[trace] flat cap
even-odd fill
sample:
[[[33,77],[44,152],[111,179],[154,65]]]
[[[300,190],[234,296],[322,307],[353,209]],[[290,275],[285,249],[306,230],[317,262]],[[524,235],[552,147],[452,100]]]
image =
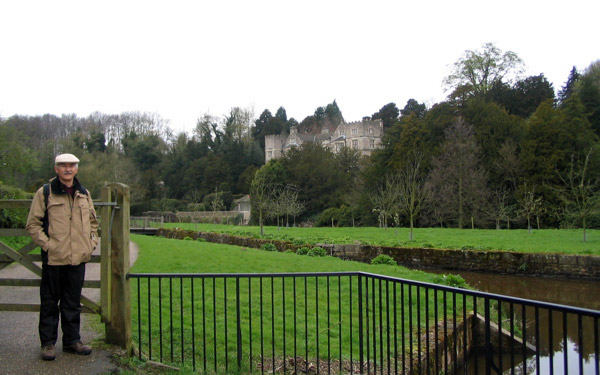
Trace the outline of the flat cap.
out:
[[[80,161],[75,155],[66,153],[68,154],[63,154],[56,156],[55,160],[55,164],[66,163],[79,163]]]

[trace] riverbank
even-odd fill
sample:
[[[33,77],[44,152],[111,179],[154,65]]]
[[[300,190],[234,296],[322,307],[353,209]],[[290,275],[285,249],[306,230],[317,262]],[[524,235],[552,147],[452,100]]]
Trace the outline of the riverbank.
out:
[[[504,251],[530,253],[550,253],[588,255],[600,255],[600,230],[592,229],[587,230],[587,242],[582,241],[582,229],[544,229],[528,231],[524,229],[499,230],[487,229],[430,228],[414,228],[413,240],[409,240],[410,228],[346,227],[285,227],[265,226],[263,236],[258,226],[241,226],[221,224],[186,223],[164,223],[165,227],[204,232],[229,234],[235,236],[288,241],[298,245],[308,246],[323,243],[344,245],[355,244],[404,248],[418,248]]]
[[[386,254],[395,259],[398,264],[411,268],[425,269],[430,268],[441,268],[451,270],[477,271],[490,273],[524,275],[533,275],[600,280],[600,256],[594,255],[581,255],[550,253],[533,253],[510,251],[459,249],[406,248],[356,244],[344,244],[340,245],[326,244],[318,244],[328,251],[330,255],[344,259],[368,262],[379,254]],[[259,248],[266,243],[273,243],[279,251],[290,250],[294,251],[302,246],[289,241],[241,236],[224,233],[203,232],[173,228],[160,228],[156,234],[163,237],[183,239],[187,237],[194,239],[201,238],[206,241],[245,247]]]

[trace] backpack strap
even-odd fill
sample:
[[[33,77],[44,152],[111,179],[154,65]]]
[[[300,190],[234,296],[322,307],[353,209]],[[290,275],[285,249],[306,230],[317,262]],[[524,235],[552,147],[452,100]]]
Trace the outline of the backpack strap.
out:
[[[48,236],[48,229],[49,225],[48,220],[48,200],[50,192],[50,185],[47,183],[43,185],[44,202],[45,206],[45,213],[43,218],[42,221],[44,233]]]

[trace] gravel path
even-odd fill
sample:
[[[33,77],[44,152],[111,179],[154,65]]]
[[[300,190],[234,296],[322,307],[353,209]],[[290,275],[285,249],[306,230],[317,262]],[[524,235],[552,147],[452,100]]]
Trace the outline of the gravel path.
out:
[[[96,332],[91,326],[93,322],[99,321],[99,317],[92,314],[82,314],[81,332],[82,342],[96,344],[93,348],[93,352],[87,356],[82,356],[62,352],[62,336],[60,328],[57,346],[57,356],[55,361],[42,361],[40,355],[40,345],[38,333],[39,312],[8,312],[0,311],[0,375],[17,374],[64,374],[68,375],[87,374],[105,374],[118,373],[118,367],[111,359],[114,349],[106,345],[101,341],[102,348],[98,346],[98,341],[104,339],[104,333]],[[39,287],[0,287],[0,303],[32,303],[39,304]],[[0,278],[24,278],[39,279],[36,275],[22,266],[14,263],[0,271]],[[91,263],[86,266],[86,280],[99,280],[100,268],[100,263]],[[100,289],[86,289],[81,293],[95,301],[100,301]],[[130,243],[130,263],[134,263],[137,257],[138,249],[134,243]],[[99,247],[94,254],[99,253]]]

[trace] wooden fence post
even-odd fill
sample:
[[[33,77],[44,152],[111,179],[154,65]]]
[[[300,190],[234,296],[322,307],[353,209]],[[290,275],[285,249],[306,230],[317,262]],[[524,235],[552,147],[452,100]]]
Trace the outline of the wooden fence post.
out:
[[[131,329],[131,317],[130,288],[129,281],[126,276],[129,270],[129,245],[130,223],[130,190],[128,186],[120,183],[111,183],[107,185],[115,194],[117,202],[114,218],[112,222],[111,241],[111,257],[110,288],[111,292],[110,299],[110,317],[109,322],[106,327],[106,334],[107,342],[118,345],[126,349],[129,354],[132,350]]]
[[[113,207],[107,205],[101,207],[101,216],[102,220],[101,225],[101,272],[100,276],[101,286],[101,319],[105,324],[110,322],[111,295],[110,274],[110,259],[111,249],[110,244],[111,240],[111,232],[110,224]],[[108,186],[104,186],[101,191],[101,200],[105,203],[112,202],[112,189]]]

